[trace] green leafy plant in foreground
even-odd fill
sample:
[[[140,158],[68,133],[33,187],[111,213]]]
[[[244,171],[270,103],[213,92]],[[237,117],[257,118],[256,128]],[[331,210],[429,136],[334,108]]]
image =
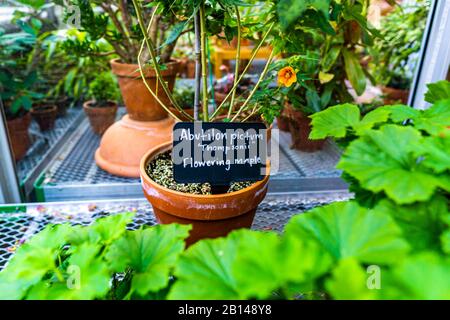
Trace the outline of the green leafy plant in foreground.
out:
[[[421,111],[402,105],[381,107],[361,117],[358,107],[347,104],[330,108],[313,116],[313,137],[332,136],[345,142],[346,149],[339,164],[355,193],[355,199],[319,207],[291,218],[283,233],[237,230],[223,238],[202,240],[185,250],[184,240],[188,237],[190,227],[173,224],[146,227],[133,231],[126,230],[134,215],[129,213],[101,218],[88,227],[64,225],[49,226],[22,245],[0,275],[0,298],[19,299],[450,299],[450,227],[449,196],[450,164],[449,158],[450,134],[449,100],[439,100],[429,109]],[[429,94],[436,96],[431,85]]]

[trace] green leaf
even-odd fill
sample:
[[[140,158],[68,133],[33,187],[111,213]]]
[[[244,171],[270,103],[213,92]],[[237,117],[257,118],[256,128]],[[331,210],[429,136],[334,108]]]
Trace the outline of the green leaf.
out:
[[[445,225],[442,221],[442,217],[448,214],[446,197],[440,195],[436,195],[427,202],[422,202],[409,205],[400,206],[387,199],[380,201],[374,209],[375,211],[385,213],[391,216],[396,222],[398,226],[402,229],[404,237],[415,252],[426,250],[431,250],[440,251],[441,245],[441,241],[440,237],[445,229]]]
[[[48,272],[54,270],[56,267],[55,261],[59,250],[66,244],[66,235],[73,231],[69,225],[60,225],[56,226],[49,226],[36,235],[19,247],[5,269],[0,272],[0,299],[18,299],[23,298],[27,289],[39,282]]]
[[[75,231],[68,236],[68,241],[73,245],[80,245],[86,242],[89,242],[93,244],[97,244],[99,243],[107,245],[111,244],[115,240],[119,238],[126,230],[126,226],[131,223],[135,213],[128,212],[128,213],[113,215],[98,219],[89,227],[78,226],[74,227]]]
[[[404,105],[399,104],[397,105],[386,106],[382,108],[389,110],[391,114],[391,118],[394,122],[399,123],[403,122],[406,120],[410,119],[414,119],[420,116],[420,110]]]
[[[328,108],[318,113],[316,113],[310,116],[311,120],[312,130],[310,136],[311,139],[323,139],[329,136],[337,138],[341,138],[345,137],[347,133],[347,129],[352,127],[358,124],[360,120],[360,113],[359,109],[356,105],[348,104],[343,104]]]
[[[406,204],[418,201],[427,201],[442,183],[439,178],[432,174],[417,162],[417,158],[413,155],[417,145],[421,143],[422,137],[418,131],[413,128],[394,125],[385,125],[379,130],[367,130],[365,135],[352,142],[346,150],[337,166],[358,180],[362,187],[376,193],[382,191],[399,204]]]
[[[354,131],[358,134],[363,134],[365,130],[371,129],[375,124],[384,123],[388,121],[390,115],[390,111],[384,107],[380,107],[373,110],[366,114],[362,120],[357,124],[353,126]]]
[[[369,289],[367,285],[368,275],[365,271],[355,259],[349,258],[340,261],[332,273],[332,277],[325,282],[325,287],[334,299],[353,300],[366,300],[373,299],[377,296],[374,291]]]
[[[126,268],[130,268],[134,271],[130,290],[131,294],[135,292],[142,296],[150,292],[155,292],[167,286],[169,279],[170,272],[177,262],[179,255],[184,251],[184,241],[189,234],[191,226],[172,224],[167,225],[158,225],[150,228],[133,231],[127,231],[124,236],[113,243],[106,254],[106,258],[108,261],[111,269],[117,272],[124,272]]]
[[[404,256],[409,249],[408,244],[401,238],[401,231],[389,215],[360,207],[354,202],[338,202],[322,207],[313,209],[307,213],[293,217],[286,227],[286,233],[305,239],[310,239],[315,241],[331,254],[336,261],[347,258],[354,258],[363,263],[392,264],[396,262]]]
[[[280,0],[278,4],[277,10],[279,17],[281,25],[285,30],[288,27],[296,20],[301,17],[306,10],[310,9],[314,9],[321,12],[327,19],[329,15],[330,0]]]
[[[421,130],[423,130],[431,134],[438,134],[444,129],[450,126],[450,99],[446,100],[441,100],[436,103],[432,106],[421,113],[420,117],[413,118],[414,124],[415,127]]]
[[[322,64],[322,71],[324,72],[328,72],[333,66],[336,63],[337,59],[338,58],[341,51],[341,47],[339,46],[333,46],[325,55],[321,62]]]
[[[444,136],[442,137],[438,136],[434,137],[430,136],[431,137],[425,137],[422,142],[418,147],[417,155],[424,156],[423,164],[429,168],[433,169],[437,173],[441,173],[447,170],[450,170],[450,136]]]
[[[33,288],[27,296],[27,299],[74,300],[91,300],[97,298],[104,298],[110,288],[111,275],[106,264],[99,255],[100,247],[97,245],[86,243],[78,247],[68,260],[68,268],[69,272],[65,281],[59,281],[55,283],[41,282],[37,287]]]
[[[176,266],[174,274],[177,280],[171,289],[168,298],[173,299],[240,299],[236,280],[232,273],[232,267],[237,253],[239,240],[238,233],[233,232],[226,238],[222,238],[211,240],[203,240],[193,245],[180,257]]]
[[[450,258],[431,253],[422,253],[422,254],[409,257],[401,264],[385,277],[385,281],[383,281],[381,293],[383,298],[390,299],[412,299],[425,300],[450,299]]]
[[[424,99],[425,101],[433,104],[440,100],[446,100],[450,99],[450,82],[446,80],[442,80],[435,83],[427,84],[428,91],[426,93]]]
[[[342,52],[345,66],[345,70],[347,77],[358,96],[362,95],[364,93],[366,86],[366,78],[361,66],[357,57],[354,53],[350,51],[343,47]]]

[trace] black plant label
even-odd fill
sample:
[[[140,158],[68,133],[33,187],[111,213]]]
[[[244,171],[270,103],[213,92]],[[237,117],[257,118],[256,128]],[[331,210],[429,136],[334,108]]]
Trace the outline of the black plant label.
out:
[[[251,181],[262,180],[267,172],[267,127],[262,123],[191,122],[179,122],[174,126],[172,159],[174,167],[174,180],[179,183],[201,183],[208,182],[212,185],[227,185],[232,182]]]

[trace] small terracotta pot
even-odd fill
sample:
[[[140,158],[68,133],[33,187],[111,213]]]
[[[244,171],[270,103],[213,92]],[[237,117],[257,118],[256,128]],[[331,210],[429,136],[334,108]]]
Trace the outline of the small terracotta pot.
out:
[[[195,60],[189,59],[190,58],[186,58],[182,60],[182,70],[181,74],[184,78],[188,78],[190,79],[195,78],[195,64],[196,66]]]
[[[53,105],[42,104],[40,105],[34,105],[32,109],[31,110],[31,114],[33,118],[38,124],[40,128],[41,131],[47,131],[51,129],[54,127],[57,115],[57,106],[52,104]]]
[[[84,103],[83,108],[85,112],[89,119],[90,124],[92,129],[96,134],[101,135],[105,132],[107,128],[111,126],[115,121],[116,115],[118,108],[117,103],[111,101],[107,107],[97,107],[93,106],[95,102],[91,100]]]
[[[269,174],[262,180],[255,183],[249,187],[239,191],[230,193],[210,195],[198,195],[174,191],[164,187],[151,180],[147,174],[146,170],[147,164],[160,154],[170,150],[173,144],[170,142],[161,145],[148,152],[141,160],[140,168],[141,182],[145,196],[152,205],[156,217],[159,223],[166,224],[172,223],[187,224],[192,224],[193,227],[187,240],[187,244],[190,245],[203,238],[213,238],[225,236],[233,230],[241,228],[250,228],[252,224],[257,207],[265,197],[268,185]]]
[[[117,76],[123,99],[131,120],[142,121],[157,121],[168,117],[167,112],[162,108],[154,97],[150,93],[142,80],[138,64],[130,64],[120,63],[117,58],[110,61],[113,73]],[[145,78],[151,89],[158,94],[159,99],[167,106],[171,106],[169,99],[158,81],[154,70],[148,68],[145,71]],[[176,76],[181,65],[180,61],[174,61],[166,64],[167,68],[161,71],[164,81],[167,82],[169,88],[172,92],[175,82]]]
[[[383,93],[384,97],[383,101],[385,105],[389,105],[398,103],[407,104],[408,102],[409,94],[409,90],[405,89],[398,89],[390,87],[386,87],[384,86],[381,88]]]
[[[7,125],[10,139],[13,153],[16,161],[22,159],[26,154],[31,144],[30,139],[28,132],[29,127],[31,122],[31,116],[28,112],[24,117],[16,118],[11,120],[7,120]]]
[[[288,115],[289,129],[292,139],[292,144],[291,148],[297,149],[301,151],[309,152],[313,152],[322,149],[325,143],[326,139],[316,140],[312,140],[308,138],[311,132],[311,119],[301,111],[295,110],[291,107],[288,107],[287,112]]]

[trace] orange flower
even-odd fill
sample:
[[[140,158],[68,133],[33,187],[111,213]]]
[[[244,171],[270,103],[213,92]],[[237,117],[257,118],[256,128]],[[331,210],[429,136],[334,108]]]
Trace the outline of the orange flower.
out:
[[[296,73],[292,67],[288,66],[283,68],[278,72],[278,83],[279,85],[283,85],[287,87],[289,87],[297,81]]]

